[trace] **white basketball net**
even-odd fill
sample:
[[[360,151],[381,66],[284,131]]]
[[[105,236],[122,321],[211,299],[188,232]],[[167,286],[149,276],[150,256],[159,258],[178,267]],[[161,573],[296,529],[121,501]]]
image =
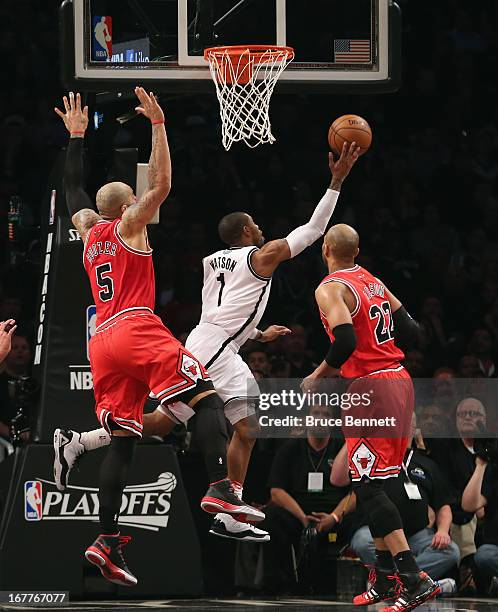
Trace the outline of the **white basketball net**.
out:
[[[252,148],[264,143],[273,143],[275,139],[271,132],[271,125],[269,115],[269,104],[276,82],[294,55],[288,48],[272,48],[255,53],[248,49],[233,54],[227,49],[222,48],[206,51],[206,57],[210,65],[211,74],[216,86],[217,96],[220,106],[220,114],[222,125],[222,143],[227,152],[234,142],[243,141]]]

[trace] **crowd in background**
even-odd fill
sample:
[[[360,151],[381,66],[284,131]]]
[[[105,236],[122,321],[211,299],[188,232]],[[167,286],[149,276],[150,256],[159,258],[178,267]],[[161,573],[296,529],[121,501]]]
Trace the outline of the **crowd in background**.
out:
[[[157,281],[157,313],[177,336],[183,338],[196,325],[201,311],[202,257],[221,247],[216,230],[217,222],[225,213],[241,209],[253,215],[268,240],[285,236],[291,229],[306,221],[329,183],[326,138],[328,125],[339,115],[352,112],[364,116],[373,127],[373,148],[360,160],[345,183],[333,221],[351,223],[360,233],[360,263],[380,277],[422,325],[423,338],[406,352],[406,367],[414,377],[457,378],[494,378],[498,376],[498,137],[497,82],[494,76],[498,55],[498,6],[492,0],[470,5],[460,0],[401,2],[404,14],[403,39],[403,86],[398,93],[377,96],[275,95],[270,109],[276,144],[250,150],[241,145],[226,154],[221,147],[217,102],[214,95],[183,97],[160,96],[166,113],[173,167],[173,189],[162,210],[160,224],[151,230]],[[16,415],[12,398],[18,378],[29,376],[40,265],[39,236],[40,210],[52,165],[67,138],[64,127],[52,110],[64,93],[58,75],[57,3],[38,0],[6,0],[0,8],[0,48],[2,60],[0,102],[0,321],[12,318],[19,322],[12,349],[0,368],[0,435],[8,440],[10,420]],[[314,301],[314,290],[324,273],[319,243],[295,259],[282,265],[275,274],[269,304],[262,323],[289,325],[293,333],[270,345],[245,346],[245,356],[256,377],[300,378],[309,374],[325,353],[327,342]],[[109,148],[138,145],[145,158],[149,133],[140,119],[117,126],[111,104],[103,110]],[[90,137],[88,187],[94,191],[102,180],[95,164],[98,155],[90,145],[103,135]],[[455,405],[443,417],[459,431]],[[12,221],[12,198],[21,203],[19,215]],[[431,407],[423,406],[422,418],[431,421]],[[465,482],[455,486],[461,495]],[[464,473],[470,478],[474,464]],[[457,499],[454,513],[462,509]]]

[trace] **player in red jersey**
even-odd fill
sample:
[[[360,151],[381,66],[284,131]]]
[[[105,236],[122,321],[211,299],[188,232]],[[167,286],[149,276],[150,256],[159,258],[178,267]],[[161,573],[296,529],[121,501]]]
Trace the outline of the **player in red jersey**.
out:
[[[102,533],[85,553],[87,559],[98,566],[108,580],[129,587],[138,582],[126,565],[122,550],[131,538],[119,535],[118,518],[122,495],[137,440],[142,434],[143,407],[150,389],[164,404],[176,400],[186,404],[194,411],[198,442],[203,454],[211,484],[200,505],[209,513],[225,512],[244,519],[263,520],[263,513],[247,505],[235,495],[227,474],[226,448],[228,440],[222,402],[201,363],[179,343],[153,312],[155,299],[152,255],[145,228],[169,193],[171,181],[171,165],[163,112],[153,94],[148,95],[142,87],[134,90],[141,104],[135,110],[151,120],[152,128],[152,147],[148,172],[148,187],[138,202],[131,188],[123,183],[109,183],[100,188],[96,197],[97,213],[82,186],[82,144],[88,121],[88,107],[82,108],[80,94],[64,97],[65,113],[55,108],[71,135],[66,157],[65,180],[66,200],[74,224],[84,242],[84,265],[89,277],[97,310],[97,330],[90,343],[90,358],[98,420],[113,437],[101,466],[99,481],[99,517]]]
[[[343,425],[348,452],[349,470],[358,502],[369,519],[369,526],[375,543],[377,560],[375,578],[369,590],[354,598],[354,605],[368,605],[390,599],[396,599],[394,605],[383,608],[383,612],[399,612],[412,609],[435,596],[439,591],[439,586],[426,573],[421,572],[407,543],[398,509],[385,493],[382,486],[385,479],[399,474],[407,444],[413,410],[413,385],[409,375],[400,362],[405,356],[395,343],[395,337],[408,342],[418,333],[418,325],[409,315],[400,302],[379,279],[354,262],[360,250],[358,233],[350,226],[340,224],[332,227],[325,236],[322,252],[329,272],[315,292],[321,318],[332,343],[324,361],[304,382],[305,389],[317,385],[317,379],[339,376],[352,380],[348,388],[348,394],[358,393],[364,405],[343,415]],[[372,426],[372,418],[392,419],[385,428]],[[349,418],[372,417],[361,421],[353,421],[353,428],[344,428],[344,422]]]

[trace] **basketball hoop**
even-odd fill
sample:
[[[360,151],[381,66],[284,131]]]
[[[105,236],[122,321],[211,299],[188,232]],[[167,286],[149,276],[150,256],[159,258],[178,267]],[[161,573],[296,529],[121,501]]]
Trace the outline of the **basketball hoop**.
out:
[[[243,140],[251,149],[265,142],[273,143],[276,139],[272,136],[269,115],[269,104],[276,82],[288,64],[294,57],[294,51],[291,47],[279,46],[248,45],[209,48],[205,50],[204,57],[209,63],[212,77],[214,81],[220,106],[220,113],[222,124],[222,142],[227,152],[233,143]]]

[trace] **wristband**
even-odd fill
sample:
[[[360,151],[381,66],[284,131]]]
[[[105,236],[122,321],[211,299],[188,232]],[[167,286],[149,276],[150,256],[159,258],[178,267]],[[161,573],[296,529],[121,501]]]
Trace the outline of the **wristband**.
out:
[[[86,133],[83,131],[72,131],[71,130],[70,135],[83,135]]]
[[[254,340],[258,340],[262,337],[263,333],[262,331],[256,328],[250,333],[249,338],[249,339]]]
[[[158,120],[156,121],[151,121],[152,126],[153,125],[164,124],[165,122],[165,120]]]
[[[332,512],[331,515],[336,521],[337,525],[338,524],[340,523],[340,519],[339,518],[335,512]]]

